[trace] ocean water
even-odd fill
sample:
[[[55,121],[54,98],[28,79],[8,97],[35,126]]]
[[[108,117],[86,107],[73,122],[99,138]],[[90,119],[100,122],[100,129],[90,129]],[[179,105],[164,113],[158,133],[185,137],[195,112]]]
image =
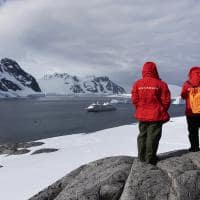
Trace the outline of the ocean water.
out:
[[[86,97],[42,97],[44,98],[32,99],[23,99],[1,100],[0,103],[0,144],[7,143],[23,142],[58,136],[80,133],[89,133],[104,129],[134,123],[137,121],[133,118],[134,109],[131,103],[127,104],[116,104],[117,109],[116,111],[95,113],[87,112],[85,108],[89,106],[92,103],[98,101],[108,101],[114,98]],[[184,115],[184,105],[172,105],[170,108],[170,114],[172,117]]]

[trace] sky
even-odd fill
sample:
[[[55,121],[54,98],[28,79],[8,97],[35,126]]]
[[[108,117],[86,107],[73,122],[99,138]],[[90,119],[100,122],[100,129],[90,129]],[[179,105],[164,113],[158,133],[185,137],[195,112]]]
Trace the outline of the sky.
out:
[[[84,76],[87,75],[107,75],[114,81],[129,89],[134,81],[140,77],[141,68],[145,61],[154,61],[157,65],[161,78],[168,83],[181,85],[186,78],[190,67],[200,65],[200,28],[199,24],[200,12],[200,1],[196,0],[184,0],[178,1],[170,0],[166,1],[160,0],[76,0],[61,0],[57,1],[51,0],[4,0],[0,7],[0,57],[7,57],[16,60],[26,71],[39,78],[46,74],[57,72],[66,72],[72,75]]]

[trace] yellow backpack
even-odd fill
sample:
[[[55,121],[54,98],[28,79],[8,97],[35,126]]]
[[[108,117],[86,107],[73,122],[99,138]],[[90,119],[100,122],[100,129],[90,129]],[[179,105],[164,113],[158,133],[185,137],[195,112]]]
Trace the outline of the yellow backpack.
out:
[[[195,114],[200,114],[200,88],[198,87],[195,88],[195,87],[191,88],[190,87],[189,96],[189,100],[192,112]]]

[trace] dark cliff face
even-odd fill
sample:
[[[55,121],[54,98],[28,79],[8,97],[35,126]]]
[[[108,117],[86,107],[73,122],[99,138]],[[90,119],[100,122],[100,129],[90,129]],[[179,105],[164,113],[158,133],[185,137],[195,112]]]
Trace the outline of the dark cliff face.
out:
[[[73,76],[73,80],[77,83],[71,87],[74,88],[75,86],[75,89],[71,90],[75,93],[84,93],[88,92],[93,93],[108,93],[118,94],[122,94],[126,93],[125,89],[111,81],[107,76],[103,76],[97,77],[93,76],[90,80],[84,81],[83,82],[83,87],[85,88],[81,88],[81,87],[79,84],[82,82],[77,78],[79,77]],[[79,85],[78,89],[77,91],[77,87]]]
[[[37,82],[34,77],[24,71],[19,65],[16,61],[6,58],[5,58],[0,61],[0,90],[5,92],[9,90],[16,91],[21,90],[24,88],[20,87],[20,84],[25,87],[29,88],[36,92],[41,92],[41,90]]]
[[[103,87],[102,83],[105,83],[105,86],[107,90],[112,92],[114,94],[122,94],[126,93],[125,89],[111,81],[107,76],[104,76],[100,77],[96,77],[95,76],[94,81],[100,85],[100,86],[101,91],[103,91]]]

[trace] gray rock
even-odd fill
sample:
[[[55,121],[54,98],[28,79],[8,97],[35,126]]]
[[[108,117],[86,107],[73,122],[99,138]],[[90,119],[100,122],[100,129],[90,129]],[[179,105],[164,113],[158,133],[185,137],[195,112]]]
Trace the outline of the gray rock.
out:
[[[88,164],[81,167],[67,175],[62,179],[58,181],[30,199],[31,200],[100,200],[200,200],[200,152],[189,153],[188,151],[184,150],[180,150],[159,155],[160,160],[156,166],[140,162],[138,159],[123,156],[106,158]]]
[[[28,148],[38,146],[40,146],[44,144],[44,142],[26,142],[24,143],[20,143],[16,146],[19,148]]]
[[[188,153],[180,157],[173,157],[158,163],[158,167],[164,171],[168,176],[171,180],[171,186],[174,192],[174,199],[187,200],[187,199],[192,200],[199,200],[200,198],[200,167],[199,169],[200,163],[200,152],[195,152],[197,153]]]
[[[30,152],[30,150],[26,149],[20,149],[19,151],[19,149],[15,151],[8,155],[18,155],[25,154]]]
[[[118,183],[117,184],[109,185],[109,184],[101,186],[99,193],[101,198],[104,200],[112,200],[119,199],[120,196],[123,190],[124,184]]]
[[[45,148],[41,149],[34,151],[31,155],[39,154],[44,153],[51,153],[59,150],[60,149],[48,148]]]
[[[121,197],[120,200],[157,200],[199,200],[200,198],[200,152],[193,153],[189,153],[186,151],[178,151],[174,152],[171,152],[161,156],[163,159],[155,166],[145,164],[135,160],[133,164],[132,168]]]
[[[17,155],[24,154],[29,152],[31,151],[26,148],[28,148],[42,145],[45,143],[41,142],[24,142],[26,143],[22,143],[8,144],[0,145],[0,155],[2,154],[13,155]]]
[[[11,154],[16,151],[17,151],[17,145],[15,144],[7,144],[3,145],[0,145],[0,154]]]
[[[14,155],[18,155],[25,154],[31,151],[27,149],[19,149],[10,147],[8,148],[1,148],[0,153],[1,154]]]
[[[4,149],[3,151],[2,149],[0,154],[4,154],[11,155],[17,151],[17,150],[8,149]]]
[[[123,189],[125,183],[130,171],[133,161],[133,157],[122,156],[117,157],[113,157],[101,159],[80,167],[52,185],[30,199],[31,200],[78,200],[90,200],[88,199],[95,200],[115,200],[119,199]]]
[[[147,200],[145,199],[152,200],[166,200],[168,199],[168,195],[170,192],[170,180],[166,173],[165,173],[157,167],[149,164],[142,163],[136,159],[133,164],[132,168],[120,200]]]
[[[73,171],[67,175],[50,186],[37,194],[31,198],[29,199],[32,200],[54,200],[59,193],[68,185],[80,174],[81,170],[85,168],[87,166],[85,165],[84,165]]]
[[[4,166],[0,165],[0,169],[1,168]]]

